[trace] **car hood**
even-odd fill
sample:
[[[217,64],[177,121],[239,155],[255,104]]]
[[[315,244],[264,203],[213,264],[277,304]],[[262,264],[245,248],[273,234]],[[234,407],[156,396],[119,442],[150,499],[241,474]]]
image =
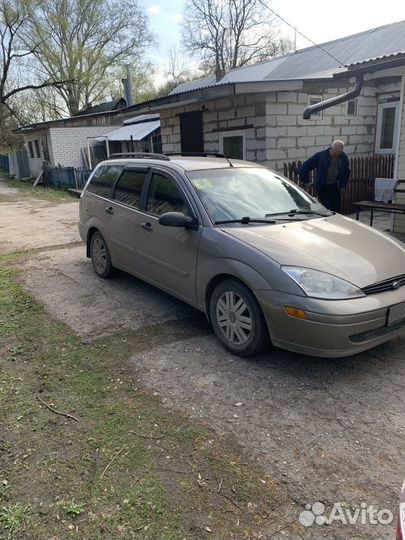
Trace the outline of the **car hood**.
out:
[[[280,264],[310,268],[330,273],[347,280],[359,287],[364,287],[405,273],[405,245],[385,234],[344,216],[336,215],[326,218],[319,218],[293,222],[286,222],[275,225],[225,227],[223,231],[261,251]]]

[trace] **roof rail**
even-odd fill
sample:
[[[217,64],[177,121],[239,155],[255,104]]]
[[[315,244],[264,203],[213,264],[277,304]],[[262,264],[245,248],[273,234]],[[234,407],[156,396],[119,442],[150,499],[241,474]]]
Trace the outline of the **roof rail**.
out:
[[[230,162],[230,158],[223,153],[215,152],[173,152],[165,154],[168,156],[174,156],[195,157],[212,157],[223,158],[229,163],[230,167],[234,167],[231,161]]]
[[[159,160],[170,161],[170,159],[167,155],[159,153],[137,152],[130,152],[126,153],[115,153],[110,155],[107,159],[119,159],[123,158],[150,159],[155,159]]]

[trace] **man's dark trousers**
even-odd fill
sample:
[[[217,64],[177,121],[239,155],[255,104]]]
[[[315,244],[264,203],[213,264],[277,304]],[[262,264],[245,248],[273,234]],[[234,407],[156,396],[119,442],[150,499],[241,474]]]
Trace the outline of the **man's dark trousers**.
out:
[[[332,211],[340,213],[341,211],[341,193],[336,184],[324,184],[321,188],[318,194],[318,197],[321,203],[328,209]]]

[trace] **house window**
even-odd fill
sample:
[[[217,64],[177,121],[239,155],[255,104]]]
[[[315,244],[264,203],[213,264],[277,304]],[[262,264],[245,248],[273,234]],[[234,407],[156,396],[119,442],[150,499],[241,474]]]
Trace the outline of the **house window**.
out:
[[[35,158],[34,151],[33,143],[30,139],[30,141],[28,141],[28,145],[29,157],[31,158]]]
[[[35,154],[37,158],[40,158],[41,156],[39,144],[39,142],[38,140],[34,140]]]
[[[323,100],[321,95],[312,95],[308,96],[308,104],[309,106],[314,105],[323,101]],[[323,117],[323,111],[317,111],[319,112],[314,112],[311,114],[311,118],[315,118],[322,119]]]
[[[354,100],[349,100],[347,103],[346,116],[350,116],[357,117],[358,115],[358,99],[352,99]]]
[[[393,153],[395,150],[397,139],[397,130],[399,111],[399,102],[386,102],[378,105],[376,138],[376,153],[385,154]]]
[[[219,139],[220,145],[220,152],[224,154],[228,157],[236,159],[246,159],[246,135],[245,131],[229,131],[220,133]]]

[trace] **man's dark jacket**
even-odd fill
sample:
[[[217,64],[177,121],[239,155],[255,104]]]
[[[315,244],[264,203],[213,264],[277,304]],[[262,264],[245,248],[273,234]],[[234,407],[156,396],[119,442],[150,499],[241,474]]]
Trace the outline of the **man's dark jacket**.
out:
[[[328,149],[318,152],[303,163],[299,171],[300,179],[304,184],[309,184],[309,172],[316,169],[315,188],[317,193],[318,193],[326,181],[328,170],[331,162],[330,149]],[[346,188],[350,174],[349,161],[347,156],[343,151],[340,157],[337,182],[339,188]]]

